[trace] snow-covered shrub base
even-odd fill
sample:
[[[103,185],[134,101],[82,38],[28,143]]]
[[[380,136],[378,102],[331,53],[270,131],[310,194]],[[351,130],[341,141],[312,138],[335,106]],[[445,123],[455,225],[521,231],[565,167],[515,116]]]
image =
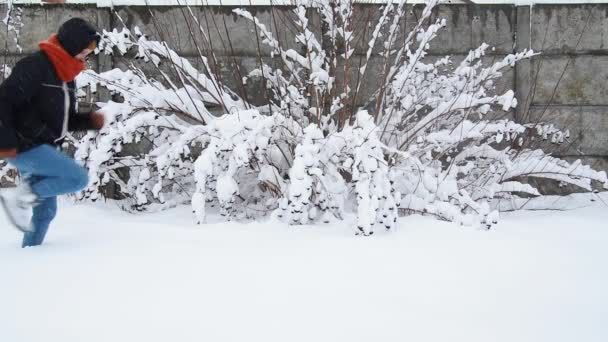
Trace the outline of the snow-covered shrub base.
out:
[[[80,76],[77,85],[95,90],[101,85],[123,100],[99,104],[109,120],[99,134],[92,133],[72,142],[77,146],[76,157],[90,169],[91,183],[80,198],[99,199],[103,188],[113,181],[130,210],[152,210],[187,202],[191,203],[196,223],[204,223],[207,208],[216,206],[227,219],[255,218],[269,214],[294,225],[342,218],[348,211],[357,213],[357,234],[369,235],[379,228],[392,230],[400,212],[424,213],[465,225],[490,226],[498,221],[497,201],[540,195],[537,189],[521,180],[530,177],[550,179],[592,190],[592,180],[608,186],[607,175],[575,162],[569,163],[528,147],[532,136],[558,144],[569,138],[569,133],[547,124],[522,124],[506,119],[494,119],[495,110],[510,111],[518,105],[512,90],[495,95],[493,82],[502,77],[502,70],[537,54],[527,49],[486,66],[480,61],[490,46],[483,43],[455,67],[448,57],[432,63],[424,63],[430,42],[447,23],[442,19],[425,26],[437,1],[428,2],[415,29],[398,39],[399,21],[405,16],[405,2],[384,7],[380,19],[374,27],[365,60],[354,61],[352,45],[354,21],[351,1],[297,1],[293,10],[300,51],[285,48],[255,16],[241,8],[233,12],[250,21],[281,67],[262,64],[247,77],[264,77],[268,88],[268,105],[257,108],[225,86],[212,72],[206,57],[200,56],[204,71],[195,69],[189,61],[177,55],[166,43],[150,40],[136,28],[104,33],[100,53],[136,51],[136,57],[156,65],[169,62],[176,75],[172,78],[158,69],[161,79],[152,79],[135,67],[125,71],[116,69],[99,74],[90,71]],[[362,80],[366,77],[367,63],[373,54],[383,57],[385,81],[366,109],[349,106],[361,84],[352,89],[347,82],[336,82],[337,73],[356,67]],[[317,37],[308,26],[307,12],[316,11],[324,22],[323,37]],[[220,108],[222,116],[210,114]]]

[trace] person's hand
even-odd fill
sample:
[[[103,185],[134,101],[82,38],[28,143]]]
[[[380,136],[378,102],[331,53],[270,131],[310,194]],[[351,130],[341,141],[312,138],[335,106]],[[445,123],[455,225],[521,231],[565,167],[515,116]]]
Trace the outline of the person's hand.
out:
[[[17,149],[15,148],[11,148],[13,149],[0,149],[0,158],[4,159],[7,158],[16,158],[17,154]]]
[[[99,112],[92,112],[90,118],[93,128],[97,129],[101,129],[104,126],[105,122],[105,118],[103,114]]]

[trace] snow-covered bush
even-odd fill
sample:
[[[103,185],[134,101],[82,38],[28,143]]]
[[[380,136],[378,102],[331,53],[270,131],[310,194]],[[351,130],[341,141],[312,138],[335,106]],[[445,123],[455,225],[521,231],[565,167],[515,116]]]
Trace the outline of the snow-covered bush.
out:
[[[406,13],[405,1],[384,7],[372,31],[365,56],[354,58],[354,30],[356,25],[351,0],[295,1],[293,14],[298,52],[281,41],[247,9],[234,9],[235,14],[251,22],[262,43],[272,48],[272,62],[261,58],[259,67],[242,80],[262,78],[268,103],[258,107],[226,86],[211,68],[208,56],[199,55],[202,71],[174,52],[166,42],[149,40],[137,27],[105,33],[99,48],[101,53],[132,53],[154,66],[159,79],[154,79],[133,65],[130,70],[113,70],[103,73],[87,72],[78,79],[78,85],[95,91],[101,85],[121,99],[100,104],[109,121],[99,134],[91,133],[74,141],[76,157],[89,167],[92,182],[80,198],[98,199],[107,184],[116,183],[120,197],[127,199],[126,210],[151,210],[190,201],[197,223],[205,222],[206,207],[218,205],[221,214],[229,218],[253,218],[270,214],[291,224],[332,221],[350,211],[357,213],[357,232],[368,236],[378,227],[392,229],[399,213],[418,212],[463,224],[490,226],[498,220],[497,201],[540,195],[537,189],[522,180],[531,177],[551,179],[592,190],[592,180],[608,187],[607,173],[555,158],[530,145],[535,137],[558,144],[569,138],[568,131],[559,130],[549,123],[531,124],[515,122],[495,114],[510,111],[518,105],[512,90],[496,95],[494,85],[504,69],[537,54],[526,49],[485,66],[481,61],[490,45],[483,44],[455,66],[449,57],[427,63],[425,57],[436,34],[448,24],[443,18],[429,23],[436,0],[429,0],[413,30],[402,33],[400,23]],[[364,78],[380,76],[383,81],[365,107],[354,107]],[[381,57],[383,72],[379,75],[367,75],[371,56]],[[321,33],[309,26],[310,15],[317,15],[322,21]],[[194,15],[187,11],[198,25],[203,40],[210,39]],[[358,78],[356,83],[344,76],[354,69]],[[160,63],[170,64],[173,75],[166,74]]]

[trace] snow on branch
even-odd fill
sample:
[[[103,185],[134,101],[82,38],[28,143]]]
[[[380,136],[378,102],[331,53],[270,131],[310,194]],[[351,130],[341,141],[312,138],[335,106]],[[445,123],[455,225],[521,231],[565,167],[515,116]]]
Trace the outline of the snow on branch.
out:
[[[154,77],[132,63],[128,69],[84,73],[78,80],[79,87],[106,88],[114,95],[113,100],[99,104],[109,121],[99,134],[91,133],[72,141],[76,148],[76,157],[90,169],[91,183],[80,197],[95,200],[103,196],[106,188],[113,187],[129,211],[155,210],[183,203],[191,204],[196,224],[205,222],[209,208],[217,208],[226,219],[255,219],[268,215],[293,225],[339,220],[351,211],[358,218],[355,233],[366,236],[378,231],[394,229],[399,214],[419,213],[466,225],[490,227],[499,221],[499,201],[543,196],[528,179],[539,178],[574,185],[586,191],[608,186],[607,174],[576,162],[569,163],[528,144],[532,136],[547,144],[560,144],[569,139],[569,130],[556,128],[551,122],[521,123],[513,121],[508,114],[519,104],[512,89],[497,94],[494,84],[502,78],[504,69],[539,54],[527,49],[491,63],[481,61],[490,46],[485,43],[470,52],[461,62],[454,64],[450,56],[429,61],[428,52],[433,41],[449,23],[441,18],[428,22],[437,0],[429,1],[411,32],[402,32],[406,1],[384,6],[376,22],[365,23],[370,30],[363,56],[353,55],[356,32],[364,26],[356,23],[351,0],[297,1],[286,18],[295,32],[291,43],[280,40],[275,23],[270,25],[245,9],[234,9],[234,14],[252,24],[261,42],[271,48],[271,57],[258,55],[258,64],[239,85],[261,78],[265,103],[257,108],[247,96],[239,96],[214,73],[207,56],[199,55],[201,71],[171,49],[169,43],[150,39],[136,27],[105,32],[98,53],[132,54],[154,68]],[[366,104],[356,107],[361,83],[347,75],[366,76],[372,56],[380,60],[381,73],[373,76],[383,81]],[[311,13],[322,20],[319,28],[311,24]]]

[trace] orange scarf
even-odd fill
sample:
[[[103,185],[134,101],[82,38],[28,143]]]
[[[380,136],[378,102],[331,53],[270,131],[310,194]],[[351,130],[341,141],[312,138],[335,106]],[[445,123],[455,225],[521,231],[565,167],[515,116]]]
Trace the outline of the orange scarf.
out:
[[[38,44],[40,48],[49,58],[54,66],[57,74],[60,79],[65,82],[72,82],[78,74],[84,70],[86,66],[85,62],[79,60],[72,56],[67,52],[64,49],[59,42],[55,33],[47,41],[43,41]]]

